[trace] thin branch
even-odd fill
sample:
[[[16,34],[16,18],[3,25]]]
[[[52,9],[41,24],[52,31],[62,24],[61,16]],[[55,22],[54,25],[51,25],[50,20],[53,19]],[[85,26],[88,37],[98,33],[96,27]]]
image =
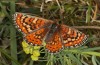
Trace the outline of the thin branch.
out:
[[[73,28],[82,29],[95,29],[100,30],[100,26],[72,26]]]
[[[95,19],[96,21],[97,15],[96,17],[98,9],[97,3],[95,6],[95,10],[93,12],[94,16],[93,14],[92,23]]]

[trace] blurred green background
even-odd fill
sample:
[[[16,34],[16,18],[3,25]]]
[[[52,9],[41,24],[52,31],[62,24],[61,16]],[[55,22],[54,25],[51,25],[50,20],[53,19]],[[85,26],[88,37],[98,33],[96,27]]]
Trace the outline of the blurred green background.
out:
[[[100,4],[100,0],[0,0],[0,65],[100,65]],[[38,61],[35,61],[31,60],[30,55],[24,53],[21,44],[23,39],[23,35],[15,28],[13,19],[12,15],[16,12],[19,12],[30,13],[36,16],[43,17],[43,18],[55,21],[57,21],[61,24],[64,24],[68,26],[73,27],[83,32],[88,35],[88,40],[84,46],[78,48],[72,49],[64,49],[62,53],[55,54],[53,55],[46,52],[41,53],[41,54]]]

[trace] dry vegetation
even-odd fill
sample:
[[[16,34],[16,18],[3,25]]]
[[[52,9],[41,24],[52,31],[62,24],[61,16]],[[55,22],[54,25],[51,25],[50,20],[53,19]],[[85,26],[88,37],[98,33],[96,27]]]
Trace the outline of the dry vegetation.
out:
[[[100,65],[100,0],[25,0],[7,1],[3,0],[5,1],[0,1],[0,65],[87,65],[85,64],[92,65]],[[38,61],[33,61],[30,59],[30,55],[26,55],[23,51],[21,46],[22,38],[22,34],[16,30],[14,24],[13,26],[13,21],[12,16],[15,12],[19,12],[30,13],[36,16],[42,17],[46,19],[48,19],[59,22],[59,24],[63,24],[76,28],[81,31],[88,35],[88,40],[86,45],[82,47],[77,49],[65,50],[63,50],[67,52],[66,53],[64,52],[61,53],[56,55],[51,55],[46,52],[42,53]],[[52,60],[48,60],[49,57]]]

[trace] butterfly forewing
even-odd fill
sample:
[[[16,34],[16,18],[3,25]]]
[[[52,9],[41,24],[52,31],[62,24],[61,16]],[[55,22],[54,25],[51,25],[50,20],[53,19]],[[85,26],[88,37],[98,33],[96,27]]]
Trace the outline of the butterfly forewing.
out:
[[[44,26],[48,26],[47,25],[52,23],[53,22],[42,18],[41,18],[29,15],[22,13],[15,13],[14,16],[15,20],[14,18],[15,22],[15,24],[16,24],[19,30],[21,30],[21,32],[24,32],[22,33],[27,34],[33,32],[35,30]]]

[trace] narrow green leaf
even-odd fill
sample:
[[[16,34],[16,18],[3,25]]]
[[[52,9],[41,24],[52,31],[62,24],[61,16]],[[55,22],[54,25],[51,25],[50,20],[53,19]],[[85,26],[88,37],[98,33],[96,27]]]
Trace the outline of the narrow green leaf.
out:
[[[82,54],[87,54],[91,55],[100,56],[100,53],[98,52],[86,51],[88,52],[82,52]]]
[[[95,59],[98,65],[100,65],[100,57],[99,60],[96,56]]]
[[[35,61],[31,60],[30,61],[29,65],[34,65],[33,62]]]
[[[83,51],[89,51],[100,50],[100,47],[95,47],[93,48],[89,48]]]
[[[87,63],[82,59],[81,61],[83,64],[84,65],[88,65],[88,63]]]
[[[17,64],[15,65],[21,65],[18,61],[9,55],[8,56],[7,51],[6,53],[4,49],[3,51],[0,47],[0,52],[2,53],[11,60]]]
[[[80,61],[81,60],[79,60],[72,54],[68,54],[69,58],[73,61],[77,63],[76,64],[82,65]]]
[[[61,62],[61,65],[64,65],[63,60],[63,59],[62,55],[58,54],[60,62]]]
[[[96,63],[95,56],[92,56],[92,61],[93,65],[98,65]]]
[[[12,25],[10,27],[10,42],[11,52],[11,56],[15,59],[17,60],[17,49],[16,36],[16,31]],[[12,65],[16,65],[15,62],[12,61]]]
[[[86,22],[90,22],[91,16],[91,11],[92,7],[90,3],[88,6],[88,9],[86,13]]]
[[[17,60],[17,48],[16,35],[16,31],[14,26],[13,25],[12,23],[10,26],[10,40],[11,38],[10,43],[11,51],[11,55],[13,58]],[[10,9],[11,9],[10,14],[12,17],[12,15],[15,11],[15,2],[14,1],[10,1]],[[12,65],[18,65],[16,63],[12,61]],[[13,22],[12,20],[11,22]]]
[[[68,65],[72,65],[71,60],[72,59],[67,58],[69,57],[64,56],[65,59],[63,59],[67,62],[64,62]]]
[[[100,53],[98,52],[90,51],[86,51],[75,49],[71,49],[73,50],[65,50],[63,51],[70,52],[82,54],[84,54],[91,55],[100,56]]]

